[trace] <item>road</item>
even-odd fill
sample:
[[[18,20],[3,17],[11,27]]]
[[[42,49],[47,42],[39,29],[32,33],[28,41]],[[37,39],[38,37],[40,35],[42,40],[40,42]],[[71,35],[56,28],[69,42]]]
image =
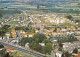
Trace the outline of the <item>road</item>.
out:
[[[19,42],[22,38],[20,33],[18,29],[17,33],[18,37],[17,38]]]
[[[55,57],[55,52],[54,54],[52,50],[51,55],[51,57]]]
[[[76,36],[76,37],[80,42],[80,36]]]
[[[0,40],[0,44],[4,44],[2,45],[7,46],[14,48],[15,48],[15,50],[23,52],[23,53],[31,55],[35,57],[47,57],[41,54],[30,51],[27,50],[23,48],[17,47],[17,46],[6,43],[5,43],[1,41]]]

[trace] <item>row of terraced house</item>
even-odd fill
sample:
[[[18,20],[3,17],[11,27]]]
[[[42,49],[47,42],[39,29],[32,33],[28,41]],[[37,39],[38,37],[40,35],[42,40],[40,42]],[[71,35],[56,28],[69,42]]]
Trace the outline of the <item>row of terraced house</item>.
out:
[[[47,36],[53,35],[51,36],[55,37],[64,36],[68,36],[78,34],[80,33],[80,27],[66,27],[68,28],[62,27],[64,28],[55,28],[43,29],[43,33]]]
[[[5,36],[7,39],[12,38],[17,38],[18,35],[16,30],[14,28],[13,30],[12,28],[11,33],[6,33]],[[34,37],[32,36],[36,33],[30,33],[28,34],[24,31],[20,29],[19,31],[22,38],[23,37]]]
[[[70,27],[64,28],[66,27],[61,28],[57,27],[59,28],[52,27],[54,28],[48,28],[50,29],[45,28],[44,27],[42,31],[41,31],[36,28],[34,29],[35,31],[35,33],[31,33],[29,33],[29,34],[24,31],[20,29],[19,31],[22,37],[33,37],[34,35],[34,34],[38,32],[41,32],[47,36],[59,37],[60,36],[66,36],[78,34],[80,33],[80,27]],[[10,38],[10,37],[13,38],[17,38],[17,32],[14,28],[13,30],[12,28],[11,33],[7,33],[6,32],[5,37]]]

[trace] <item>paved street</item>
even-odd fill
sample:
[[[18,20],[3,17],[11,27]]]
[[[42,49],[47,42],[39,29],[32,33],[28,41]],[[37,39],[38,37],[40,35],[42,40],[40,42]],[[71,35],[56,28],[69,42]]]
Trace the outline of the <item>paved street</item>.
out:
[[[76,36],[76,37],[80,42],[80,36]]]
[[[19,42],[22,38],[20,34],[19,29],[17,32],[18,37],[17,38]]]
[[[0,40],[0,44],[4,44],[2,45],[7,46],[14,48],[16,48],[14,49],[22,52],[23,52],[23,53],[31,55],[35,57],[47,57],[41,54],[30,51],[27,50],[23,48],[17,47],[17,46],[6,43],[4,43],[1,41]]]

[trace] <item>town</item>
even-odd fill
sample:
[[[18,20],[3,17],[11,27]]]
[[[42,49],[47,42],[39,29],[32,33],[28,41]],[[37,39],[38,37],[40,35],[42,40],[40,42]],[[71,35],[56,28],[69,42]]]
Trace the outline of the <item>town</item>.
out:
[[[49,14],[39,12],[37,11],[36,13],[35,11],[29,12],[29,10],[25,10],[21,9],[17,10],[18,9],[14,10],[13,9],[15,8],[10,8],[10,9],[6,7],[5,6],[3,10],[3,8],[0,9],[2,12],[2,10],[4,11],[9,10],[10,12],[10,13],[8,12],[5,14],[3,13],[2,15],[0,12],[0,57],[80,57],[80,23],[79,18],[74,17],[74,15],[72,12],[71,14],[67,13],[66,14],[62,13],[47,13]],[[77,15],[78,15],[80,14],[74,13]],[[38,7],[37,5],[37,9],[39,10]],[[11,13],[13,13],[14,11],[14,14],[12,14]],[[9,15],[7,14],[11,14]]]

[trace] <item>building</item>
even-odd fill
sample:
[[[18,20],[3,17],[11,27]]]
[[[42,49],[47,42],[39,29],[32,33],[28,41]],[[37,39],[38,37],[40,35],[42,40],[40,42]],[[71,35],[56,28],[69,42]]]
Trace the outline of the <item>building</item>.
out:
[[[27,37],[27,34],[24,32],[22,32],[21,35],[23,37]]]
[[[55,18],[50,18],[50,22],[56,23],[57,24],[66,22],[66,19],[61,17],[53,17]]]
[[[26,49],[29,50],[29,43],[26,43],[25,46]]]
[[[42,46],[45,46],[45,43],[38,43]]]
[[[50,32],[53,32],[55,29],[56,28],[50,28]]]
[[[13,38],[17,38],[16,30],[14,29],[13,28],[11,33]]]
[[[5,36],[8,40],[10,36],[10,34],[5,34]]]
[[[66,42],[61,44],[63,44],[63,48],[64,50],[70,52],[68,53],[72,53],[75,48],[79,49],[80,47],[80,42],[79,41],[76,41],[72,42]]]
[[[20,29],[20,33],[22,33],[24,31]]]
[[[34,33],[30,33],[29,36],[29,37],[33,37],[34,35]]]
[[[57,51],[56,53],[56,57],[61,57],[63,53],[61,51]]]
[[[35,32],[38,33],[40,31],[37,29],[35,29]]]

